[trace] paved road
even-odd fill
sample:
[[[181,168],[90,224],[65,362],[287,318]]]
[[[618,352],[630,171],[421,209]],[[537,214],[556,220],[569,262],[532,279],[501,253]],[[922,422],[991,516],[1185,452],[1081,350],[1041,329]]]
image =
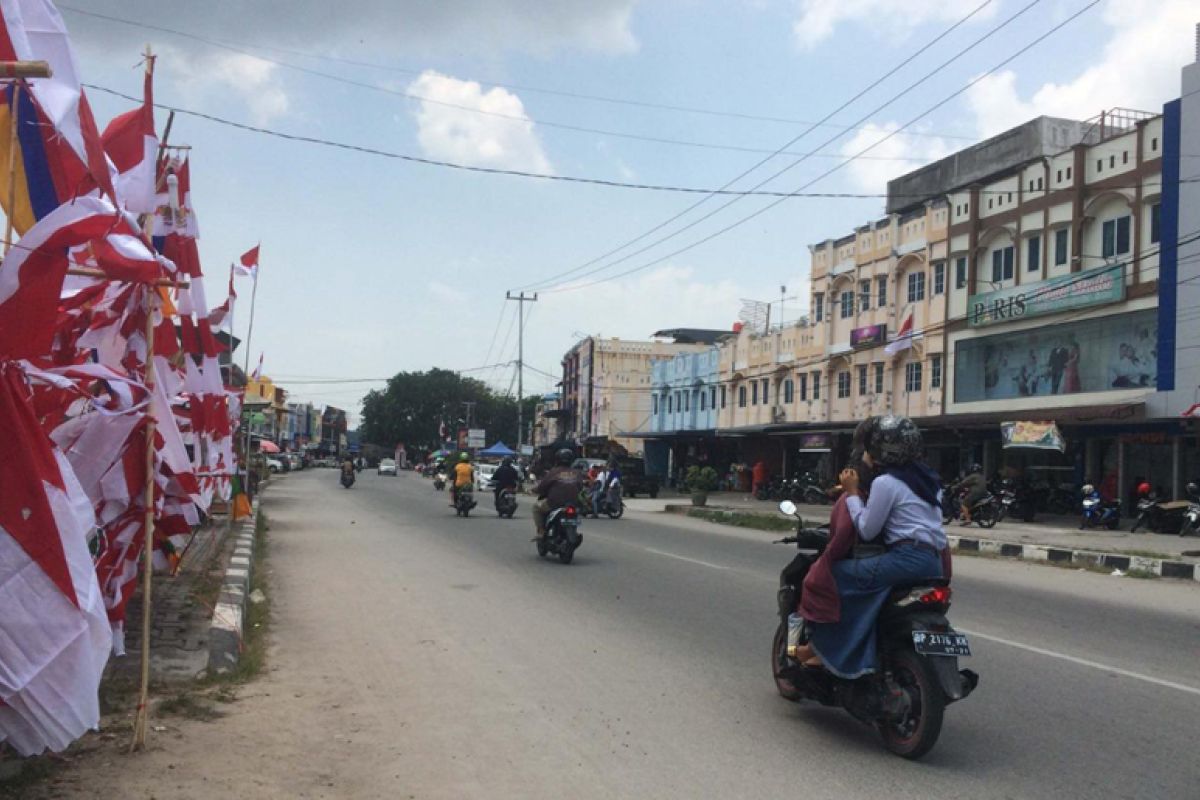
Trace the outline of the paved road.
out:
[[[981,686],[974,696],[949,710],[940,745],[921,763],[908,763],[883,751],[873,731],[835,710],[788,704],[775,695],[767,665],[777,575],[790,553],[755,533],[646,514],[584,524],[584,544],[570,567],[536,558],[526,504],[513,522],[485,514],[456,520],[442,495],[414,476],[379,477],[367,472],[350,492],[338,488],[333,470],[287,475],[265,497],[272,524],[276,651],[267,688],[307,686],[304,700],[261,711],[272,727],[303,731],[303,744],[275,745],[268,771],[299,795],[310,781],[328,781],[333,796],[653,798],[884,797],[895,798],[1200,797],[1200,760],[1195,736],[1200,715],[1200,590],[1191,585],[1117,578],[1006,562],[958,559],[953,620],[973,634]]]

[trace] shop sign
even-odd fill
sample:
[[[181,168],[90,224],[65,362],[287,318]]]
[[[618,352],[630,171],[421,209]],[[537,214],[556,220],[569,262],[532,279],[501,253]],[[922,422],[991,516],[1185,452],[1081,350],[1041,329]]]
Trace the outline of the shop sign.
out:
[[[798,448],[800,451],[813,452],[829,452],[832,448],[832,436],[828,433],[811,433],[801,435]]]
[[[851,333],[850,343],[852,348],[856,349],[880,346],[886,343],[887,324],[879,324],[853,329]]]
[[[486,429],[469,429],[467,433],[467,447],[473,449],[486,447]]]
[[[1119,438],[1122,443],[1132,445],[1157,445],[1166,444],[1168,440],[1167,433],[1160,431],[1155,432],[1146,432],[1122,434]]]
[[[1065,442],[1055,422],[1018,421],[1018,422],[1001,422],[1001,430],[1004,449],[1015,448],[1021,448],[1047,450],[1056,450],[1061,453],[1065,451],[1066,447]]]
[[[1011,287],[972,296],[968,302],[968,323],[970,327],[984,327],[995,324],[1122,301],[1125,296],[1125,265],[1119,264],[1105,266],[1085,272],[1052,278],[1029,286]]]

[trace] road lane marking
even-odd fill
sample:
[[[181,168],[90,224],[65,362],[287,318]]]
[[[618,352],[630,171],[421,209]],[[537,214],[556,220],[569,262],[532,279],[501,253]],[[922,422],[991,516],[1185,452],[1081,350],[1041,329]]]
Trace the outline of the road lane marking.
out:
[[[692,558],[650,548],[642,548],[647,552],[671,558],[690,563],[699,565],[718,570],[727,570],[728,567]]]
[[[1124,669],[1110,665],[1007,639],[957,627],[956,630],[967,635],[1033,653],[1066,661],[1070,663],[1095,669],[1195,695],[1200,697],[1200,688],[1187,685]]]

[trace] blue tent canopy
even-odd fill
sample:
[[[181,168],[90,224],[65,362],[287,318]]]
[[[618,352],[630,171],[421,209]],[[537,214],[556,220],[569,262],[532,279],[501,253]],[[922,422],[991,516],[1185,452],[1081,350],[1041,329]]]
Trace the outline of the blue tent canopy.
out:
[[[515,456],[516,452],[506,446],[502,441],[499,441],[486,449],[479,451],[478,455],[486,457],[506,457]]]

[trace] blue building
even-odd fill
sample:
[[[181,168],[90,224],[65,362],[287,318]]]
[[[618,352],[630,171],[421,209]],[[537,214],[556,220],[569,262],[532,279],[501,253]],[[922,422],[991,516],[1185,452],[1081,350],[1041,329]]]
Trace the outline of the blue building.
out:
[[[651,418],[644,451],[647,471],[669,481],[677,479],[681,469],[693,464],[710,464],[722,472],[725,466],[713,451],[718,444],[715,434],[718,422],[719,352],[715,345],[698,352],[681,353],[671,358],[652,361],[651,369],[650,404]]]

